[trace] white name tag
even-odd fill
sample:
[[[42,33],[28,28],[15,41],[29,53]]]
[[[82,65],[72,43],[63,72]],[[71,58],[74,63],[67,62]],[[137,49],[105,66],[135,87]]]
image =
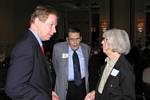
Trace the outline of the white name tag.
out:
[[[119,70],[115,69],[113,69],[111,73],[112,76],[117,76],[117,75],[119,72]]]
[[[67,53],[63,53],[62,56],[63,60],[64,59],[68,58],[68,54]]]

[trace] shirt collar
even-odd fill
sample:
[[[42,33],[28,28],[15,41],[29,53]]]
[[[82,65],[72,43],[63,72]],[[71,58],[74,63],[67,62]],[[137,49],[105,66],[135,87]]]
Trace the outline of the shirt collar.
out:
[[[38,42],[40,45],[41,46],[43,46],[43,44],[41,40],[36,32],[33,32],[31,28],[29,28],[29,29],[36,38]]]
[[[79,45],[79,47],[76,51],[77,53],[81,51],[81,47]],[[72,52],[72,54],[74,50],[70,48],[72,47],[69,46],[69,52]]]
[[[114,66],[118,59],[112,60],[107,57],[105,60],[106,63],[107,61],[107,64],[111,65],[109,66]]]

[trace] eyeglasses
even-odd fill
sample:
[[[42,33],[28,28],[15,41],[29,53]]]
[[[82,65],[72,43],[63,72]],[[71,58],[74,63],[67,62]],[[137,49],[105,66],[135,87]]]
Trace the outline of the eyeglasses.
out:
[[[68,38],[68,40],[72,42],[77,41],[79,41],[80,43],[81,38]]]

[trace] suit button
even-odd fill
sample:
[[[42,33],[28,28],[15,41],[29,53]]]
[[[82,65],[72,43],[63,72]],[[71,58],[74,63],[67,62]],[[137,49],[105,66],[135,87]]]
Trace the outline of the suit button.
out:
[[[111,85],[110,83],[110,87],[113,87],[112,83]]]

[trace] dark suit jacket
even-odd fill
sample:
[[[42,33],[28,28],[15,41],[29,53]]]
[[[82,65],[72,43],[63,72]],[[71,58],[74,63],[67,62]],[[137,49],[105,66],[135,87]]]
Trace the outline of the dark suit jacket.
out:
[[[31,31],[27,31],[24,37],[15,47],[12,52],[10,64],[7,77],[5,90],[7,95],[13,99],[16,100],[51,100],[51,78],[49,66],[46,61],[45,57],[40,48],[40,46],[37,40],[33,34],[32,35]]]
[[[119,71],[120,72],[116,75],[118,76],[114,76],[110,74],[107,80],[103,90],[103,92],[101,95],[98,91],[98,87],[100,80],[99,80],[96,90],[96,96],[95,100],[135,100],[135,78],[134,76],[132,67],[128,62],[122,54],[116,63],[113,69],[115,69]]]

